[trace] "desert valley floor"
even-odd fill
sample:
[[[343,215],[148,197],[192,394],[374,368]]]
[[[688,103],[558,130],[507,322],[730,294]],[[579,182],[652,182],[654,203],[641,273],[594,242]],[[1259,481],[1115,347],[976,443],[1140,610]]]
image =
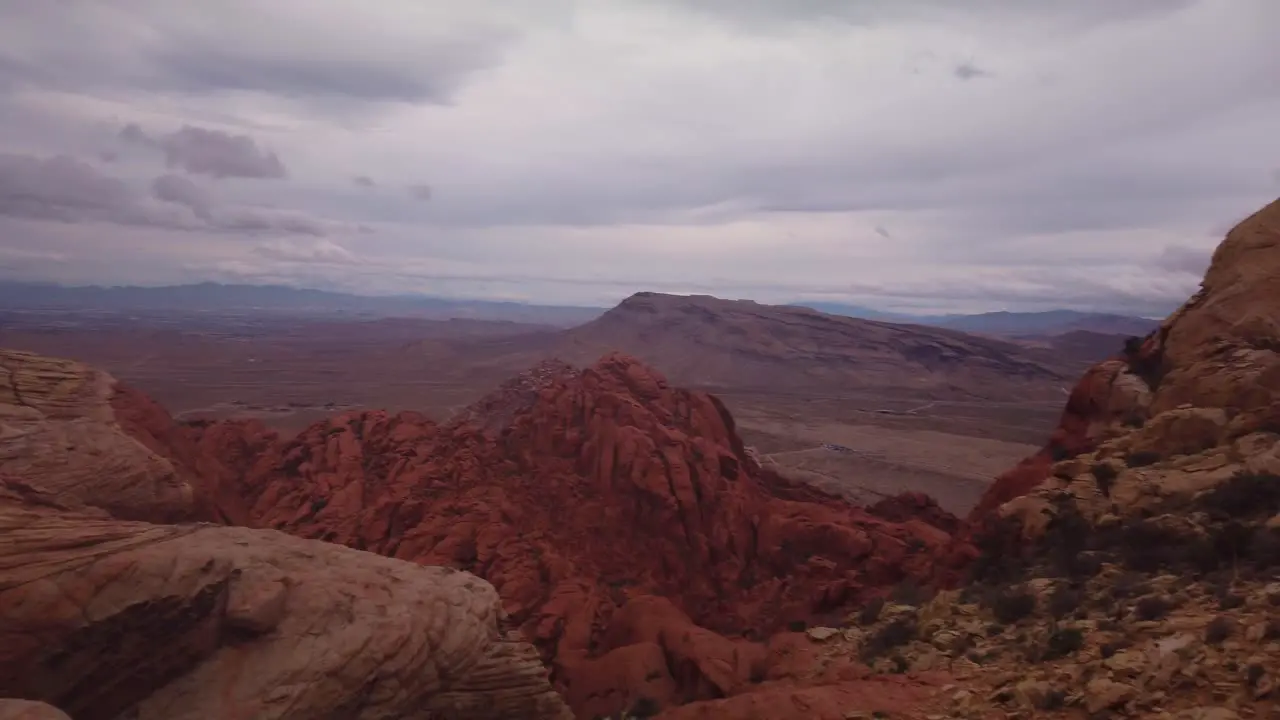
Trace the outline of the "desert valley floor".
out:
[[[341,410],[369,408],[418,411],[443,421],[540,361],[567,354],[581,366],[593,361],[590,343],[565,348],[559,327],[489,320],[369,319],[322,319],[276,314],[137,314],[60,311],[0,313],[0,346],[80,360],[103,368],[159,401],[179,419],[255,417],[288,435]],[[750,376],[719,368],[693,383],[681,367],[687,362],[698,369],[700,348],[677,348],[680,361],[652,364],[684,385],[715,392],[730,406],[744,439],[766,463],[793,477],[866,503],[905,490],[926,491],[952,512],[967,513],[992,478],[1038,448],[1054,425],[1073,377],[1071,368],[1035,380],[1031,397],[987,396],[982,381],[914,391],[908,366],[886,387],[848,386],[839,377],[794,383],[772,381],[793,372],[785,362]],[[623,349],[639,340],[608,338]],[[767,338],[771,328],[767,321],[758,332]]]

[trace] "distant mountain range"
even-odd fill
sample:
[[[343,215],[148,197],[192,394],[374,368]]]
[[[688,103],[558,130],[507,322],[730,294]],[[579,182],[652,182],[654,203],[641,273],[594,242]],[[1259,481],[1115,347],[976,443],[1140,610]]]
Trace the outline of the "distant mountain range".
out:
[[[569,327],[585,323],[601,316],[608,308],[546,305],[505,301],[451,299],[419,295],[369,296],[283,286],[206,283],[153,287],[127,286],[66,286],[44,283],[0,282],[0,310],[83,310],[140,313],[228,313],[247,312],[360,317],[411,317],[431,319],[459,318],[521,322]],[[891,323],[933,326],[970,333],[1011,337],[1050,336],[1082,331],[1112,335],[1144,335],[1158,325],[1156,320],[1114,314],[1059,310],[1039,312],[996,312],[977,314],[914,315],[882,311],[861,306],[826,302],[804,302],[791,304],[830,314]]]
[[[1061,309],[1038,312],[1013,312],[1003,311],[975,314],[914,315],[886,312],[860,306],[835,303],[813,302],[795,304],[828,313],[884,322],[916,324],[947,328],[969,333],[1008,336],[1050,336],[1082,331],[1111,335],[1144,336],[1159,325],[1159,320],[1108,313],[1087,312]]]
[[[482,320],[501,320],[568,327],[586,322],[604,313],[604,308],[538,305],[501,301],[447,299],[427,296],[367,296],[282,286],[205,283],[155,287],[121,286],[116,287],[84,286],[69,287],[51,284],[0,282],[0,310],[84,310],[138,313],[271,313],[328,316],[381,317],[408,317],[428,319],[464,318]]]

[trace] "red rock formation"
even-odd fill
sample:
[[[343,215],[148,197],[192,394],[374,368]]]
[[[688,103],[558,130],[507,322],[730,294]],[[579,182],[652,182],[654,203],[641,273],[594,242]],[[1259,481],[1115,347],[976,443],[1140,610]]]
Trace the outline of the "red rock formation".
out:
[[[146,433],[210,483],[200,494],[213,505],[209,516],[340,543],[399,558],[469,570],[495,584],[507,610],[552,662],[562,688],[580,712],[617,712],[645,691],[668,703],[723,697],[749,683],[762,646],[723,637],[765,637],[790,622],[828,615],[904,578],[925,579],[935,574],[934,561],[951,541],[944,513],[933,507],[885,518],[761,470],[748,457],[725,407],[713,396],[671,388],[661,376],[632,359],[615,353],[589,369],[544,380],[534,402],[518,411],[497,438],[468,423],[441,428],[413,413],[353,412],[316,425],[284,442],[250,422],[190,426],[173,439],[159,429]],[[146,429],[145,413],[120,411]]]

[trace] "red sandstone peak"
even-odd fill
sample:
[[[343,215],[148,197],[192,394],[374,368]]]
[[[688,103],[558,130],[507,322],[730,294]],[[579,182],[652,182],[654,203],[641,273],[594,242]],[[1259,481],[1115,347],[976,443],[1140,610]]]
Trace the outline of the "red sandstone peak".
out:
[[[183,461],[209,480],[213,517],[339,543],[424,564],[469,570],[494,583],[507,611],[550,661],[560,686],[590,714],[617,712],[637,690],[607,670],[642,649],[655,638],[614,629],[613,618],[627,606],[629,627],[658,607],[642,598],[661,595],[690,631],[764,637],[789,622],[832,614],[906,577],[927,579],[950,539],[945,514],[923,502],[892,514],[868,512],[763,471],[748,457],[728,411],[715,396],[672,387],[662,375],[631,356],[612,352],[578,373],[551,364],[517,379],[501,397],[519,402],[481,404],[512,417],[498,433],[463,421],[441,428],[413,413],[362,412],[339,415],[285,441],[251,423],[194,424],[166,443],[187,453]],[[713,679],[705,642],[652,655],[664,704],[716,696],[725,683],[747,682],[749,663]],[[683,652],[700,671],[675,666]],[[581,687],[596,688],[590,701],[578,694]]]

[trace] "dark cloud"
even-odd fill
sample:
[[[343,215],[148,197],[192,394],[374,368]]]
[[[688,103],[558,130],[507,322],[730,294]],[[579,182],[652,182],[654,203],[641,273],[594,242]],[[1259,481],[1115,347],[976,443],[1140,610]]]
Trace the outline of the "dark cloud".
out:
[[[1130,0],[1121,4],[1110,0],[1078,0],[1068,3],[1039,3],[1020,0],[967,0],[963,2],[948,0],[805,0],[798,2],[780,2],[776,0],[662,0],[670,4],[761,30],[777,30],[791,24],[804,24],[842,22],[859,25],[873,25],[904,20],[949,23],[996,18],[1000,22],[1044,23],[1072,30],[1085,30],[1104,24],[1129,21],[1176,12],[1193,4],[1196,0]]]
[[[875,233],[885,239],[890,239],[893,237],[890,233],[885,227],[881,226],[876,226],[874,229]]]
[[[153,196],[162,201],[182,205],[189,208],[197,217],[208,220],[211,216],[210,210],[212,203],[208,193],[187,177],[171,174],[165,174],[155,178],[152,183],[151,188]]]
[[[972,62],[964,62],[956,65],[953,69],[953,74],[958,78],[965,81],[980,78],[991,77],[991,73],[979,67]]]
[[[446,103],[468,74],[493,62],[492,38],[441,41],[427,53],[422,65],[411,68],[391,62],[360,62],[357,57],[342,57],[319,52],[314,55],[275,55],[267,49],[246,53],[237,45],[228,45],[221,39],[195,46],[169,46],[149,58],[165,72],[158,80],[162,85],[180,91],[250,90],[298,99],[321,97],[339,97],[359,100]]]
[[[359,187],[366,188],[374,188],[377,184],[373,179],[365,175],[360,175],[353,178],[353,184]]]
[[[78,222],[89,220],[119,221],[125,217],[134,200],[134,195],[124,181],[101,174],[91,165],[65,155],[46,158],[0,153],[0,214],[13,217]]]
[[[168,174],[155,178],[150,185],[151,194],[159,203],[136,191],[123,180],[103,174],[87,163],[68,156],[46,158],[0,153],[0,215],[18,218],[59,221],[65,223],[99,222],[187,231],[211,231],[220,233],[325,235],[334,224],[299,212],[269,208],[217,205],[206,192],[186,177]]]
[[[119,160],[119,153],[109,150],[99,151],[98,156],[99,160],[105,163],[114,163]]]
[[[218,214],[216,224],[218,228],[228,231],[242,232],[250,234],[265,233],[274,233],[297,234],[319,237],[327,233],[326,223],[309,216],[300,213],[270,209],[243,208],[225,211]]]
[[[409,194],[416,200],[425,202],[431,200],[433,196],[433,190],[429,185],[423,184],[416,184],[408,187]]]
[[[277,179],[286,177],[287,171],[276,153],[260,147],[254,139],[245,134],[232,134],[221,131],[187,125],[172,133],[155,138],[144,131],[136,124],[130,123],[120,131],[120,138],[126,142],[155,148],[162,152],[168,168],[179,168],[189,173],[221,178],[244,178]]]
[[[120,0],[110,3],[52,0],[48,2],[5,2],[0,37],[0,82],[84,92],[110,93],[143,91],[195,95],[230,92],[253,92],[301,100],[333,98],[362,102],[379,101],[446,103],[471,73],[498,63],[503,49],[514,39],[513,22],[466,22],[471,13],[459,12],[446,23],[438,16],[422,17],[412,3],[385,3],[374,9],[355,3],[338,4],[321,13],[292,12],[292,4],[228,0],[216,6],[177,5],[161,0]],[[400,9],[404,18],[397,28],[394,17]]]

